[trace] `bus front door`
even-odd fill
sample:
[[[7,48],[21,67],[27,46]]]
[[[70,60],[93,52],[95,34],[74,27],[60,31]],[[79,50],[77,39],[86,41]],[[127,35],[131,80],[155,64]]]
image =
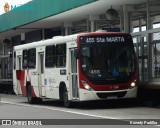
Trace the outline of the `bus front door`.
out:
[[[70,65],[69,63],[70,67],[69,69],[70,69],[69,73],[70,77],[69,75],[70,81],[70,83],[71,87],[70,85],[71,94],[73,98],[73,100],[75,100],[79,99],[78,86],[77,71],[77,60],[74,55],[74,49],[70,49]]]

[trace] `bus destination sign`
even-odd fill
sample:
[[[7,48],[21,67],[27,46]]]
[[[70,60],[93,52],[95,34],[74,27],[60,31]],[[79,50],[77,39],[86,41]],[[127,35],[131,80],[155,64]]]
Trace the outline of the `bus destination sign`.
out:
[[[81,38],[80,36],[80,41],[82,44],[85,43],[89,44],[94,43],[122,43],[127,42],[128,38],[125,37],[127,36],[82,36]]]

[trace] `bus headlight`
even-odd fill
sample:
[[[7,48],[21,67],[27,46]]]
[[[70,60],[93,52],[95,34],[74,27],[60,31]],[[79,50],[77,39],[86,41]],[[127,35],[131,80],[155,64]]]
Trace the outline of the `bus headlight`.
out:
[[[93,91],[93,90],[85,81],[81,81],[82,83],[82,84],[86,90]]]
[[[135,87],[136,85],[135,81],[134,83],[133,81],[131,84],[131,87]]]

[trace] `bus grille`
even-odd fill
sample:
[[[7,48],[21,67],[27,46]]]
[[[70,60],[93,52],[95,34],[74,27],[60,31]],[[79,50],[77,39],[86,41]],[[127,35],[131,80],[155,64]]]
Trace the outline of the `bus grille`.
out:
[[[127,92],[128,91],[125,91],[121,92],[113,92],[109,93],[111,92],[107,93],[97,93],[97,96],[100,98],[105,98],[115,96],[117,96],[117,98],[120,98],[125,96]]]

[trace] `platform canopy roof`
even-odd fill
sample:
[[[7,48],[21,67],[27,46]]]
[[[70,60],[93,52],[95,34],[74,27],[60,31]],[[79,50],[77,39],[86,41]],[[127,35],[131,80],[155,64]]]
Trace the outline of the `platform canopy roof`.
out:
[[[1,39],[13,36],[36,29],[51,28],[55,27],[60,26],[65,22],[70,23],[87,18],[88,15],[99,15],[103,13],[112,6],[116,9],[118,9],[119,5],[130,4],[139,4],[144,3],[147,1],[145,0],[33,0],[29,2],[17,8],[19,8],[20,9],[16,9],[3,14],[0,17],[0,39]]]

